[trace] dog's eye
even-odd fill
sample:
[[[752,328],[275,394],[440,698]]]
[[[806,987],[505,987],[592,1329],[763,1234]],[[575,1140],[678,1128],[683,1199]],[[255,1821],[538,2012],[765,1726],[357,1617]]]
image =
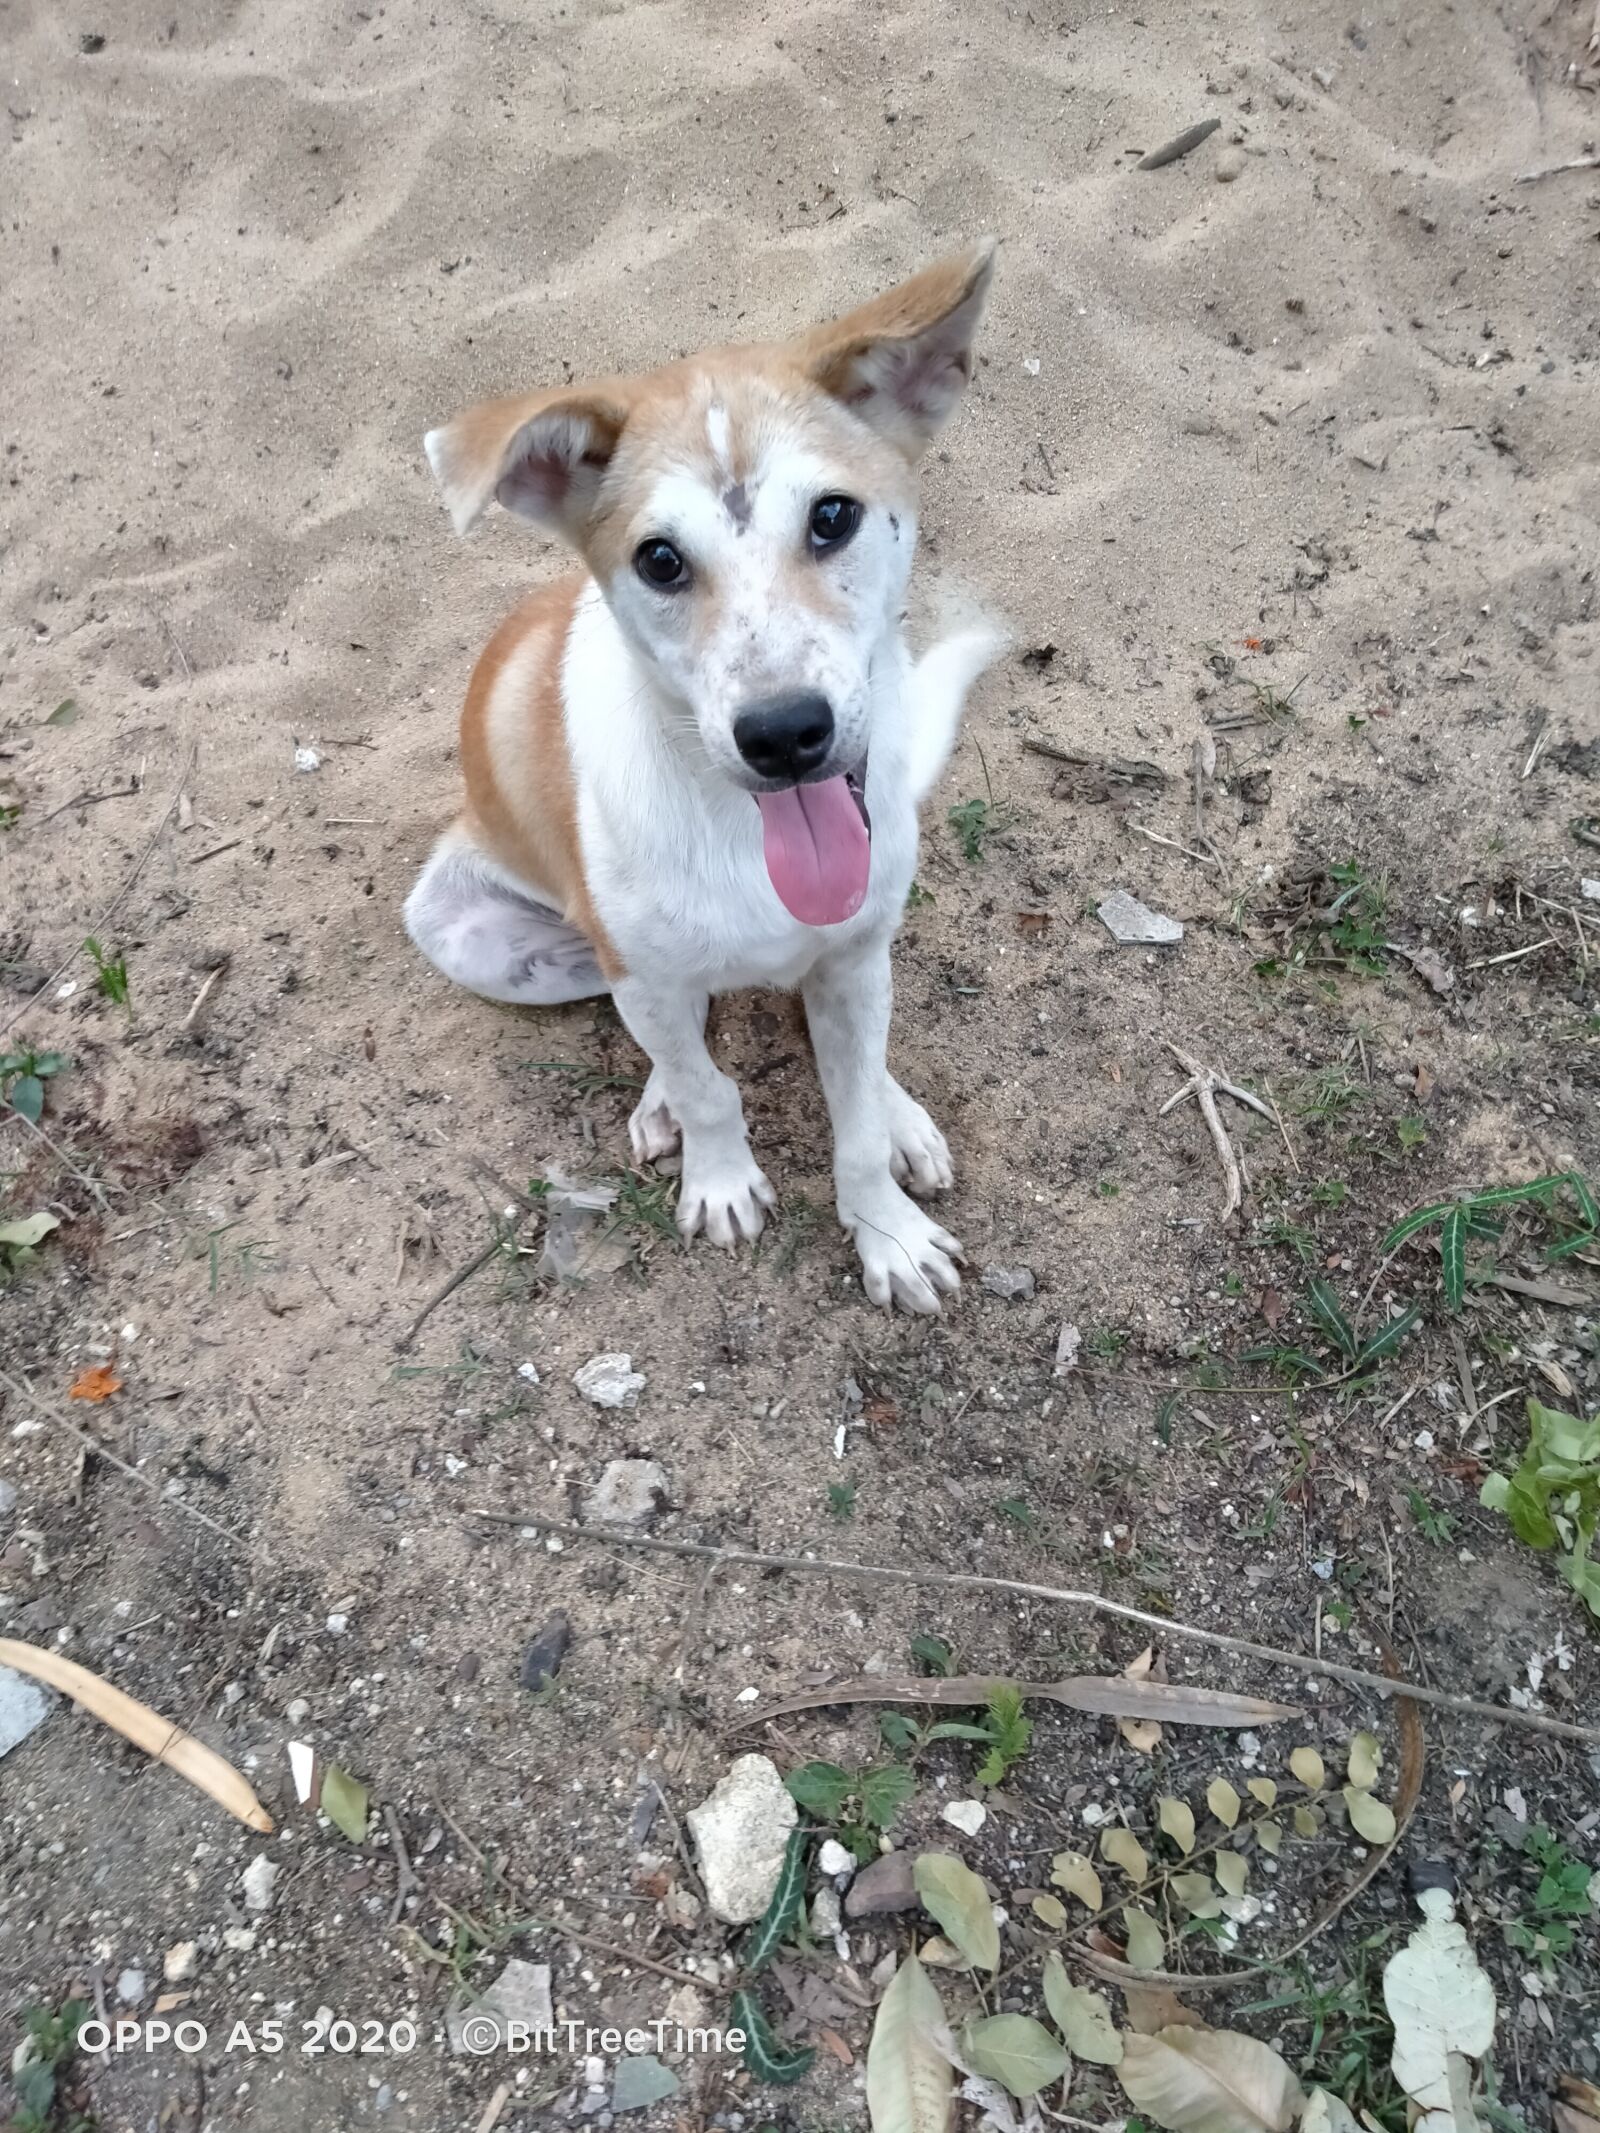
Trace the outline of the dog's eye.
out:
[[[687,564],[677,549],[665,539],[651,538],[642,543],[636,551],[634,561],[636,570],[645,582],[658,589],[678,589],[688,582],[689,572]]]
[[[859,526],[863,507],[855,500],[845,495],[833,494],[819,499],[812,508],[810,519],[810,534],[814,550],[819,551],[837,548],[849,540]]]

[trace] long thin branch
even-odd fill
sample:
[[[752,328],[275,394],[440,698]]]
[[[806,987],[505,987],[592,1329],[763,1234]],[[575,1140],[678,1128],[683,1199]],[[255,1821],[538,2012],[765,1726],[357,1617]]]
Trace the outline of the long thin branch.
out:
[[[44,1399],[24,1381],[0,1366],[0,1383],[16,1397],[28,1403],[41,1415],[74,1437],[96,1457],[153,1495],[160,1504],[173,1506],[236,1548],[243,1546],[241,1537],[181,1497],[168,1497],[160,1483],[116,1454],[57,1405]]]
[[[82,941],[103,932],[138,880],[177,808],[197,759],[198,747],[196,742],[191,747],[184,766],[167,806],[139,857],[115,894],[98,916],[87,924],[79,942],[33,993],[0,1024],[0,1035],[7,1033],[67,972],[83,951]]]
[[[1575,1725],[1537,1713],[1489,1704],[1318,1657],[1290,1652],[1110,1601],[1094,1593],[977,1574],[863,1564],[827,1558],[787,1556],[661,1539],[605,1526],[584,1526],[553,1520],[541,1514],[474,1510],[470,1515],[501,1525],[528,1527],[561,1537],[758,1569],[784,1570],[804,1575],[912,1585],[995,1591],[1082,1608],[1271,1664],[1340,1681],[1386,1698],[1405,1697],[1486,1722],[1515,1727],[1591,1746],[1600,1745],[1600,1728]]]

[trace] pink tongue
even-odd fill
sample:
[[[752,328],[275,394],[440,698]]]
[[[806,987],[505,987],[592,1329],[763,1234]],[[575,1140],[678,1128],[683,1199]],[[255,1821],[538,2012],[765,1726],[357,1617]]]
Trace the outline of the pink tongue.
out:
[[[765,860],[772,885],[787,910],[805,925],[820,926],[839,924],[859,911],[867,891],[870,863],[870,842],[866,825],[843,775],[825,781],[756,796],[762,814]]]

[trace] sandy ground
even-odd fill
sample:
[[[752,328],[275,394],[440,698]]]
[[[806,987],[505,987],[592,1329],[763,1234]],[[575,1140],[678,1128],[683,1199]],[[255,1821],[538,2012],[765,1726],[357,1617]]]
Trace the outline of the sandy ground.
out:
[[[0,1464],[18,1493],[0,1566],[0,1632],[53,1642],[189,1723],[248,1772],[286,1824],[277,1912],[250,1922],[237,1879],[260,1845],[64,1712],[0,1768],[0,1978],[13,2011],[60,2001],[198,1940],[193,2012],[414,2016],[426,2041],[411,2059],[94,2067],[83,2102],[104,2127],[472,2124],[504,2071],[441,2051],[443,1903],[482,1914],[481,1854],[504,1862],[527,1906],[675,1967],[721,1956],[722,1929],[664,1924],[627,1823],[646,1757],[681,1815],[725,1765],[738,1692],[904,1658],[912,1630],[942,1628],[977,1668],[1125,1664],[1142,1638],[1049,1609],[744,1579],[577,1544],[555,1555],[470,1511],[570,1513],[610,1457],[648,1453],[671,1478],[659,1533],[1095,1584],[1146,1607],[1304,1648],[1322,1604],[1313,1562],[1353,1563],[1408,1663],[1498,1702],[1564,1637],[1537,1701],[1600,1709],[1592,1627],[1550,1570],[1476,1508],[1476,1475],[1519,1447],[1522,1391],[1595,1404],[1594,1316],[1486,1291],[1462,1338],[1439,1312],[1369,1401],[1157,1406],[1200,1352],[1236,1359],[1320,1264],[1354,1300],[1390,1221],[1428,1193],[1600,1162],[1594,981],[1600,929],[1568,916],[1599,863],[1567,830],[1600,807],[1600,176],[1514,181],[1593,142],[1597,72],[1578,5],[905,6],[610,4],[123,5],[100,16],[0,5],[6,72],[0,771],[0,1043],[66,1054],[43,1121],[65,1162],[10,1119],[0,1130],[1,1214],[55,1209],[64,1225],[0,1302],[4,1362],[51,1396],[109,1355],[123,1390],[87,1419],[160,1489],[149,1497],[0,1392]],[[505,520],[457,544],[421,462],[421,432],[476,397],[803,326],[983,230],[1004,243],[975,389],[928,466],[921,602],[980,597],[1016,628],[936,803],[897,968],[896,1068],[949,1132],[973,1280],[944,1323],[888,1322],[864,1308],[827,1208],[827,1143],[797,1008],[780,998],[725,1002],[715,1026],[785,1213],[759,1259],[680,1252],[641,1219],[634,1269],[554,1294],[503,1257],[395,1343],[543,1165],[619,1175],[638,1059],[606,1006],[523,1016],[448,990],[409,950],[397,909],[454,791],[454,717],[475,649],[554,553]],[[1542,2128],[1557,2068],[1596,2069],[1596,1953],[1523,1996],[1491,1870],[1507,1787],[1595,1857],[1594,1757],[1488,1728],[1433,1729],[1420,1825],[1476,1888],[1502,1987],[1501,2095]],[[1004,1893],[1092,1797],[1140,1799],[1157,1779],[1112,1729],[1055,1715],[1015,1783],[1017,1822],[985,1867]],[[1348,861],[1388,887],[1388,928],[1456,972],[1442,997],[1410,969],[1275,977],[1292,922]],[[1193,1109],[1155,1116],[1177,1082],[1168,1039],[1275,1091],[1296,1148],[1241,1122],[1251,1182],[1243,1226],[1220,1227],[1218,1169]],[[283,1743],[297,1733],[361,1774],[407,1834],[425,1885],[398,1909],[389,1836],[358,1857],[292,1806]],[[665,1981],[551,1935],[506,1902],[495,1948],[553,1958],[564,2005],[659,2012]],[[1115,948],[1092,906],[1119,885],[1188,923],[1179,951]],[[570,1373],[602,1350],[627,1350],[650,1381],[635,1413],[597,1415]],[[786,2122],[860,2120],[859,2072],[834,2058],[780,2106]],[[773,2111],[715,2062],[691,2069],[668,2123]],[[559,1605],[576,1635],[553,1702],[517,1686],[526,1638]],[[781,1763],[871,1746],[870,1728],[815,1714],[762,1741]],[[1050,1375],[1061,1323],[1147,1389]],[[86,960],[36,994],[88,932],[127,964],[128,1007],[101,998]],[[569,2066],[512,2091],[501,2125],[543,2124],[572,2085]],[[1173,1644],[1174,1678],[1306,1689]],[[1136,156],[1209,114],[1222,129],[1185,161],[1140,175]],[[1156,767],[1137,785],[1027,752],[1026,740]],[[992,809],[982,858],[964,858],[945,810],[982,795]],[[1378,1705],[1330,1691],[1325,1738],[1382,1718]],[[1419,1534],[1408,1489],[1457,1519],[1447,1546]],[[1023,1265],[1032,1299],[990,1294],[979,1270]],[[1089,2083],[1073,2107],[1117,2124],[1116,2092]],[[1377,1299],[1430,1294],[1418,1258]],[[1397,1870],[1366,1924],[1404,1914]]]

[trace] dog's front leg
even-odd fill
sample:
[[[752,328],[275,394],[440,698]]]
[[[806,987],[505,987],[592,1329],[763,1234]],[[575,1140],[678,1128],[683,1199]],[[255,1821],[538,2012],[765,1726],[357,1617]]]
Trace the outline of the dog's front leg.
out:
[[[936,1314],[941,1296],[958,1290],[960,1243],[925,1214],[895,1182],[891,1084],[886,1059],[892,991],[888,933],[824,954],[805,981],[803,991],[815,1055],[833,1127],[838,1216],[861,1256],[865,1292],[875,1304]]]
[[[727,1247],[760,1234],[767,1210],[776,1204],[773,1189],[751,1155],[738,1087],[713,1063],[705,1042],[706,994],[630,977],[613,986],[613,998],[625,1026],[650,1057],[653,1071],[640,1112],[667,1113],[665,1133],[674,1120],[682,1134],[682,1172],[677,1213],[678,1226],[687,1240],[703,1229],[712,1242]]]

